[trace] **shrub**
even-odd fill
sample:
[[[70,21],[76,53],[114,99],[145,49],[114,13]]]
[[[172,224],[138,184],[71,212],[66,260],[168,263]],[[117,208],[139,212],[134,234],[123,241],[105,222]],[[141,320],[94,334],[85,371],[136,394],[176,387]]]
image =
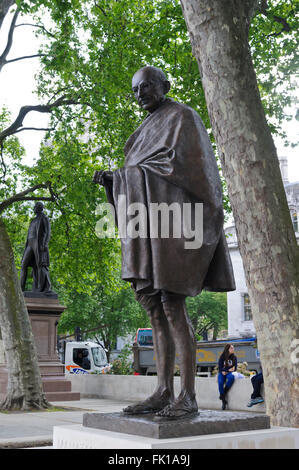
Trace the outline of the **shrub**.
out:
[[[115,359],[112,363],[111,369],[109,373],[111,374],[118,375],[133,375],[133,369],[131,359],[131,353],[132,355],[131,347],[130,345],[126,345],[122,350],[117,359]]]

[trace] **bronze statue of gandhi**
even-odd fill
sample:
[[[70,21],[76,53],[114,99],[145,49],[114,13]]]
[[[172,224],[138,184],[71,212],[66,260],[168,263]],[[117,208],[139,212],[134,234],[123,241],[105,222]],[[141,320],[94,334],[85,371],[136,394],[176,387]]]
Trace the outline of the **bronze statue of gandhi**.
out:
[[[163,204],[170,208],[175,202],[182,211],[186,204],[193,208],[198,204],[203,204],[202,244],[188,246],[186,235],[163,237],[158,229],[152,237],[151,219],[147,220],[148,237],[121,237],[122,265],[122,278],[131,283],[137,299],[148,313],[152,327],[157,369],[157,387],[153,394],[145,400],[123,409],[125,414],[139,414],[154,413],[159,418],[172,419],[189,417],[199,413],[195,393],[196,355],[196,340],[185,302],[187,296],[196,296],[204,289],[212,291],[234,291],[235,286],[231,263],[223,230],[223,220],[222,189],[216,161],[208,135],[200,117],[193,109],[166,96],[170,89],[170,83],[163,72],[155,67],[147,66],[137,71],[132,78],[132,90],[139,105],[148,112],[146,119],[127,140],[124,150],[126,158],[124,166],[116,171],[95,171],[93,181],[104,186],[108,200],[116,209],[116,221],[123,215],[117,212],[117,201],[120,195],[125,197],[128,205],[138,202],[150,209],[151,205]],[[176,352],[179,357],[181,390],[178,396],[174,397],[173,378]]]

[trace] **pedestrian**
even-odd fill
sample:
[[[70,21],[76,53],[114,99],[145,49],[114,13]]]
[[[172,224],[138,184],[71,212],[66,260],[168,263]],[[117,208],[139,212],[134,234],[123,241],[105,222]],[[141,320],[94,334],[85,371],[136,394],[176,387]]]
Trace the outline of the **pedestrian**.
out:
[[[226,396],[234,381],[234,377],[233,372],[235,372],[237,368],[237,358],[234,353],[234,346],[231,344],[226,344],[222,353],[219,358],[218,365],[218,381],[219,395],[220,393],[219,399],[222,400],[222,409],[225,410],[227,403]]]
[[[251,378],[251,382],[253,387],[253,393],[251,394],[251,398],[248,404],[247,403],[247,407],[251,407],[256,404],[264,402],[264,399],[261,395],[261,386],[264,382],[263,377],[263,372],[259,372],[261,373],[256,374]]]

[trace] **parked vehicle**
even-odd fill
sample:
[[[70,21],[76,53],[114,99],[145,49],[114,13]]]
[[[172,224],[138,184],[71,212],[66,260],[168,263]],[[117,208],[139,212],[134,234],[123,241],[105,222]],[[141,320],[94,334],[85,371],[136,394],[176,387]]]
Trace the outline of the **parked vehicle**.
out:
[[[218,363],[219,357],[223,351],[225,344],[229,343],[233,343],[235,348],[235,353],[239,362],[247,362],[247,369],[258,372],[261,368],[259,352],[257,346],[256,337],[250,337],[248,338],[231,338],[226,340],[204,341],[197,342],[196,351],[197,374],[209,376],[214,368]],[[134,361],[134,368],[135,372],[144,375],[156,374],[156,360],[153,347],[152,336],[152,331],[149,327],[142,329],[138,329],[133,347]],[[179,358],[177,355],[176,360],[176,365],[179,366]]]
[[[106,352],[102,346],[96,343],[89,341],[62,341],[62,347],[60,350],[62,363],[65,365],[65,374],[84,374],[99,373],[103,374],[110,371],[111,367],[107,360]]]
[[[152,329],[153,328],[139,328],[136,333],[135,342],[136,343],[140,346],[153,346]]]
[[[247,370],[258,372],[261,368],[260,355],[257,346],[256,337],[251,337],[247,338],[230,338],[226,340],[203,341],[197,342],[196,355],[197,371],[198,375],[203,375],[203,373],[207,372],[211,373],[215,366],[217,366],[219,358],[223,351],[225,344],[230,343],[234,344],[234,352],[237,357],[239,363],[242,362],[247,362]]]

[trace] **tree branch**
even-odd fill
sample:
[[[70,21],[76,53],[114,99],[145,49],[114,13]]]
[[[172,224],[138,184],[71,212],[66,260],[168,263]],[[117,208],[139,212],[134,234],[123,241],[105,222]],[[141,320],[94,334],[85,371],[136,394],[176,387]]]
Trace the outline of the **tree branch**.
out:
[[[261,0],[259,8],[259,11],[263,14],[267,16],[268,2],[268,0]]]
[[[43,25],[27,23],[21,23],[17,25],[16,24],[16,28],[22,26],[28,26],[35,27],[41,29],[48,35],[54,38],[55,38],[55,35],[48,31]]]
[[[44,183],[38,184],[12,196],[4,201],[0,204],[0,213],[1,213],[8,208],[8,207],[16,202],[25,201],[43,200],[46,201],[55,201],[55,196],[52,190],[50,182],[46,183]],[[47,189],[50,191],[51,196],[49,197],[39,197],[33,196],[27,197],[28,194],[42,188]]]
[[[107,14],[103,8],[104,7],[102,7],[96,2],[95,1],[95,6],[101,10],[101,11],[104,15],[105,16],[107,17]]]
[[[274,15],[273,18],[273,20],[283,25],[283,27],[279,32],[273,33],[267,36],[268,37],[273,36],[277,37],[278,36],[284,32],[290,32],[291,30],[291,28],[285,19]]]
[[[43,128],[27,127],[23,127],[23,128],[16,130],[14,134],[21,132],[25,130],[29,130],[42,131],[48,131],[56,129],[54,128]]]
[[[7,60],[7,57],[11,49],[13,41],[13,36],[15,28],[22,25],[16,25],[17,18],[20,11],[17,9],[14,14],[9,30],[7,42],[6,46],[3,52],[0,57],[0,71],[1,71],[3,67],[9,63],[10,63],[30,58],[41,57],[46,55],[44,54],[36,54],[25,56],[20,57],[18,58]],[[49,34],[51,35],[43,26],[39,25],[30,25],[32,26],[36,26],[43,29]]]
[[[11,49],[13,41],[13,37],[15,26],[19,12],[19,10],[17,9],[14,14],[9,30],[7,42],[6,46],[3,52],[0,57],[0,71],[2,70],[3,66],[7,63],[6,60],[7,56],[9,53]]]
[[[7,60],[2,64],[2,67],[7,64],[10,63],[26,59],[30,58],[41,57],[46,56],[46,54],[34,54],[32,55],[24,56],[13,59]]]
[[[5,139],[9,136],[14,134],[20,131],[23,125],[23,121],[26,116],[29,112],[34,111],[44,113],[49,113],[55,108],[61,106],[75,104],[79,104],[79,102],[73,99],[67,99],[63,96],[59,98],[54,102],[43,105],[30,105],[21,107],[18,115],[14,122],[7,128],[0,132],[0,146]]]
[[[196,333],[200,335],[203,335],[201,334],[205,331],[208,331],[210,329],[214,326],[214,322],[212,321],[207,322],[205,325],[201,325],[197,330]]]
[[[3,172],[2,177],[4,181],[5,179],[6,174],[7,170],[6,165],[4,161],[3,154],[3,142],[2,142],[0,147],[0,151],[1,163],[3,170]]]
[[[275,15],[273,15],[272,19],[277,22],[283,25],[283,28],[278,32],[267,35],[267,37],[275,36],[276,37],[283,33],[284,32],[290,32],[291,28],[288,23],[286,19]],[[269,6],[268,5],[268,1],[266,0],[261,0],[259,11],[265,16],[269,18],[270,17],[271,18],[267,10]]]

